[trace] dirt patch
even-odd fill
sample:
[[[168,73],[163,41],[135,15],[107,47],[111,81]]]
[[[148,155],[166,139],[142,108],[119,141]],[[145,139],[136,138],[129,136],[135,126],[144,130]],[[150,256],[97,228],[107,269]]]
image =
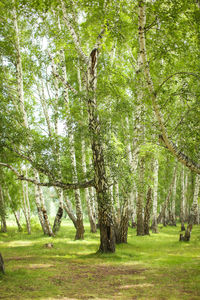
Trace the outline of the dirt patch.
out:
[[[97,277],[108,276],[126,275],[131,275],[140,274],[146,271],[146,269],[136,269],[132,267],[122,266],[118,267],[112,266],[100,265],[102,266],[95,266],[95,267],[90,273]]]
[[[138,287],[141,288],[152,287],[155,285],[148,283],[145,283],[141,284],[136,284],[128,285],[120,286],[119,289],[123,289],[138,288]]]
[[[14,260],[15,261],[30,260],[34,259],[36,257],[32,256],[25,256],[23,257],[12,257],[4,259],[6,262],[13,261]]]
[[[54,265],[48,264],[31,264],[28,266],[26,266],[30,269],[41,269],[54,267]]]
[[[68,280],[70,281],[72,285],[76,282],[80,282],[84,283],[85,282],[84,286],[88,285],[93,285],[93,283],[98,283],[99,286],[103,285],[105,289],[106,288],[112,287],[112,289],[116,290],[116,284],[122,284],[126,282],[128,286],[131,279],[131,285],[135,275],[140,275],[146,271],[146,269],[136,269],[132,267],[128,266],[119,266],[101,265],[97,265],[89,266],[91,265],[73,264],[67,265],[65,270],[62,271],[62,276],[61,274],[57,274],[49,279],[51,280],[53,284],[58,285],[65,285]],[[139,283],[138,285],[134,285],[134,287],[139,287]],[[142,280],[146,277],[142,276]],[[106,277],[111,277],[109,279]]]

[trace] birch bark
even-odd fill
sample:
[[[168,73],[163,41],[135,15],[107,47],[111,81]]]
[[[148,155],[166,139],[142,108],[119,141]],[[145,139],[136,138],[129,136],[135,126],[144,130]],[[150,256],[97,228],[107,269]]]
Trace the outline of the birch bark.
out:
[[[153,177],[154,177],[153,196],[153,206],[152,223],[152,232],[154,233],[158,233],[157,216],[157,205],[158,189],[158,174],[159,166],[158,159],[154,159],[154,169],[153,173],[154,173]]]
[[[26,194],[26,187],[24,182],[22,182],[22,204],[23,208],[22,209],[25,217],[27,229],[28,234],[31,234],[31,227],[30,220],[28,212],[28,206]]]
[[[197,173],[195,180],[195,186],[194,190],[193,201],[192,205],[191,212],[192,223],[198,225],[199,223],[199,210],[198,199],[200,184],[200,178],[198,174]]]
[[[139,171],[138,177],[139,175],[138,193],[137,201],[136,205],[137,211],[137,236],[144,235],[144,225],[143,212],[144,194],[143,186],[144,182],[144,160],[145,159],[141,158],[138,165],[139,170],[138,173]]]
[[[171,217],[171,224],[172,226],[176,226],[176,212],[175,214],[176,208],[176,195],[177,179],[177,175],[175,178],[173,189],[172,202]]]
[[[184,223],[185,221],[185,176],[184,167],[182,167],[181,178],[181,199],[180,214],[181,230],[182,231],[186,230],[185,229]]]

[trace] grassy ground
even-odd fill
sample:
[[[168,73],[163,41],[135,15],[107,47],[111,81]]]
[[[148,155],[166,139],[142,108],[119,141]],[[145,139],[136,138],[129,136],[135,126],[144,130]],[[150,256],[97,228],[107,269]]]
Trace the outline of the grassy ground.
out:
[[[179,227],[160,228],[160,233],[142,237],[137,237],[134,229],[129,230],[128,244],[118,245],[115,254],[103,255],[95,254],[99,243],[99,234],[89,234],[89,227],[86,226],[85,241],[73,241],[75,230],[68,224],[63,224],[62,228],[56,238],[44,237],[40,231],[36,231],[30,236],[24,233],[18,233],[16,228],[10,228],[7,234],[0,233],[0,251],[4,258],[6,271],[6,275],[0,277],[0,299],[107,299],[189,299],[200,299],[200,227],[194,227],[190,243],[179,242]],[[46,249],[43,244],[50,242],[54,244],[54,249]]]

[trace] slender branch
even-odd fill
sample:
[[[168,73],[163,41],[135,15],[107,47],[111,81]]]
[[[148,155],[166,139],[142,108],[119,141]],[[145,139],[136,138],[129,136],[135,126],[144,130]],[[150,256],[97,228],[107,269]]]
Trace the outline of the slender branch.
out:
[[[58,181],[46,182],[40,182],[35,179],[25,177],[24,175],[19,173],[15,168],[8,164],[0,162],[0,166],[5,167],[9,169],[16,175],[19,180],[26,181],[30,182],[39,186],[43,186],[50,187],[52,186],[59,187],[65,190],[71,190],[83,188],[87,188],[93,186],[94,186],[94,180],[86,181],[87,182],[73,183],[66,183]]]
[[[158,93],[164,84],[173,77],[177,75],[186,75],[193,76],[199,79],[200,81],[200,75],[192,72],[179,71],[181,72],[177,72],[168,76],[168,77],[163,80],[163,81],[159,86],[155,92],[157,95]]]
[[[15,148],[13,148],[7,145],[4,145],[6,148],[18,155],[18,156],[31,163],[32,166],[40,172],[44,174],[53,179],[54,179],[54,175],[48,170],[38,165],[29,157],[23,154],[18,150]]]

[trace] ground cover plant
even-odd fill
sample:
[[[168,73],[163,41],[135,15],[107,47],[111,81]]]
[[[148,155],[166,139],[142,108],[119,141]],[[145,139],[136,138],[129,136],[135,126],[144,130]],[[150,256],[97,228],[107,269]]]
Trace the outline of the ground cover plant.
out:
[[[17,232],[16,227],[10,227],[7,233],[0,233],[0,250],[4,258],[6,274],[0,276],[0,299],[126,299],[199,299],[200,295],[200,228],[195,225],[190,242],[184,243],[178,241],[180,227],[165,227],[159,226],[159,234],[152,234],[148,236],[136,236],[135,229],[130,228],[128,234],[129,240],[128,244],[121,244],[117,246],[115,254],[98,254],[99,232],[92,234],[88,231],[90,226],[86,226],[85,240],[74,240],[74,229],[69,223],[64,222],[62,227],[56,238],[46,237],[39,231],[35,230],[31,235]],[[53,248],[47,249],[45,243],[53,243]]]

